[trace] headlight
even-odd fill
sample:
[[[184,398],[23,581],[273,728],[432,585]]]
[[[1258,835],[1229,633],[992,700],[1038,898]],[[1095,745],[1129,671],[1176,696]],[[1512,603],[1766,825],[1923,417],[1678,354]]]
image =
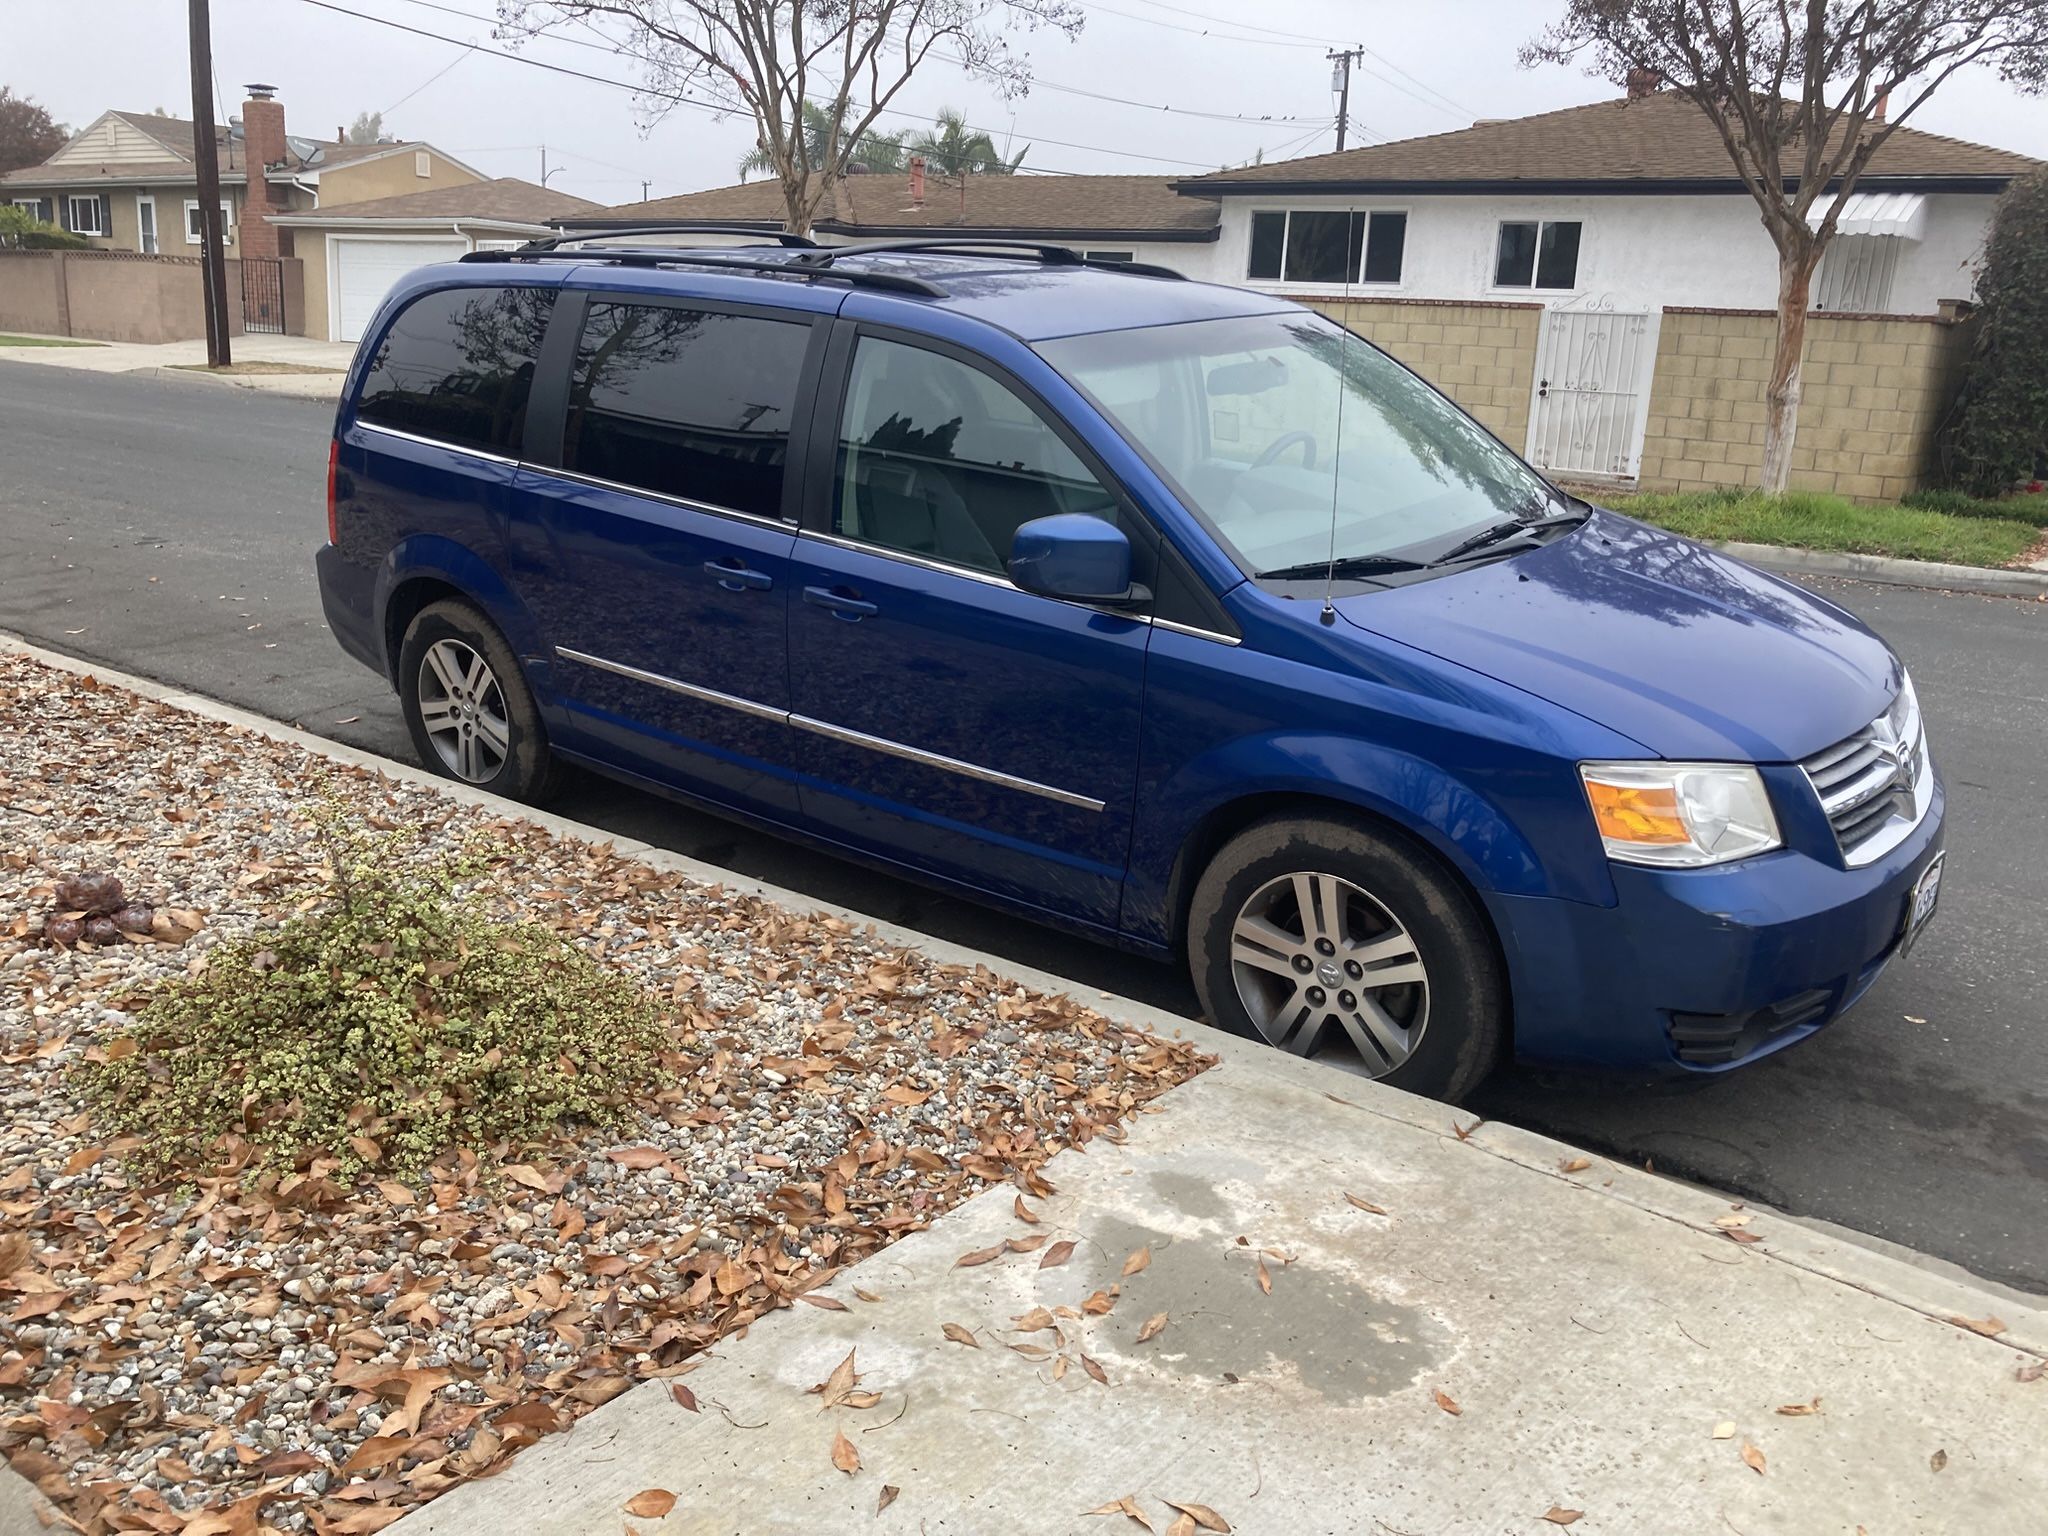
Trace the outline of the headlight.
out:
[[[1582,764],[1579,769],[1608,855],[1616,861],[1666,867],[1697,867],[1724,863],[1777,848],[1783,843],[1762,779],[1753,766],[1651,762]]]

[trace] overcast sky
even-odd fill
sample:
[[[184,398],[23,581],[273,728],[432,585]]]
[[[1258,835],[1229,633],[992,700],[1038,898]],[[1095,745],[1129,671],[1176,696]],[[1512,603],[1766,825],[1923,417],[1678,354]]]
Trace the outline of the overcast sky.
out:
[[[1563,6],[1544,0],[1267,0],[1078,0],[1087,24],[1073,42],[1048,31],[1021,38],[1039,81],[1026,97],[1008,104],[952,66],[933,66],[904,89],[889,127],[912,126],[944,104],[963,108],[972,123],[1031,146],[1025,167],[1064,172],[1178,173],[1333,149],[1330,47],[1362,42],[1374,50],[1353,82],[1354,133],[1374,141],[1463,128],[1476,116],[1511,117],[1602,99],[1615,91],[1571,68],[1518,69],[1515,48]],[[293,131],[327,137],[362,110],[383,111],[387,132],[432,143],[489,175],[538,179],[545,143],[554,186],[609,204],[696,189],[730,183],[753,138],[749,122],[678,108],[643,134],[632,93],[468,50],[466,43],[505,48],[492,34],[492,0],[332,0],[358,17],[299,0],[211,0],[219,99],[237,113],[246,81],[276,83]],[[5,0],[0,79],[77,128],[109,108],[191,114],[183,0]],[[1914,126],[2048,158],[2048,100],[2022,97],[1987,74],[1953,79],[1914,120]],[[524,56],[624,82],[633,79],[631,62],[592,44],[539,39],[522,46]],[[458,40],[451,44],[361,19],[370,15]],[[1245,115],[1225,122],[1185,112]]]

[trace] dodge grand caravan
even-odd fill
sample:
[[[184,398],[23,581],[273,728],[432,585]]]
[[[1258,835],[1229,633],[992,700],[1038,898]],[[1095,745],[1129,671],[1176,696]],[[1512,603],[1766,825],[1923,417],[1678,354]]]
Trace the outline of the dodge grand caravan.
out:
[[[1639,1072],[1718,1074],[1827,1028],[1913,941],[1938,895],[1944,802],[1910,679],[1886,645],[1849,614],[1791,584],[1563,493],[1391,357],[1317,314],[1261,294],[1085,261],[1062,248],[926,241],[823,249],[791,236],[705,249],[572,238],[418,270],[391,292],[363,338],[336,420],[320,587],[338,642],[394,685],[421,759],[449,777],[533,802],[573,763],[1140,953],[1183,957],[1209,1017],[1233,1029],[1445,1098],[1466,1092],[1501,1056]]]

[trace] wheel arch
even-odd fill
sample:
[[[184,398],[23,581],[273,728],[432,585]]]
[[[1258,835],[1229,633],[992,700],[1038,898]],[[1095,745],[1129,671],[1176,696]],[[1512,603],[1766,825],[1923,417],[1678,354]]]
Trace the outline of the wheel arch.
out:
[[[537,698],[545,704],[549,671],[539,645],[539,629],[529,612],[489,563],[465,545],[438,535],[416,535],[398,544],[380,565],[377,580],[378,635],[383,644],[385,673],[396,689],[398,657],[406,630],[424,607],[444,599],[462,600],[477,609],[505,638]]]

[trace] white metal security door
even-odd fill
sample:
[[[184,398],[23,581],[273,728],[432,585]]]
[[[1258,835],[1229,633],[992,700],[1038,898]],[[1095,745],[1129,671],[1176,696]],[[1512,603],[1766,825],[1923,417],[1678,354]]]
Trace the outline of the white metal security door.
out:
[[[1544,311],[1541,325],[1527,451],[1530,461],[1547,472],[1615,479],[1635,479],[1640,464],[1660,315],[1656,313],[1557,308]]]

